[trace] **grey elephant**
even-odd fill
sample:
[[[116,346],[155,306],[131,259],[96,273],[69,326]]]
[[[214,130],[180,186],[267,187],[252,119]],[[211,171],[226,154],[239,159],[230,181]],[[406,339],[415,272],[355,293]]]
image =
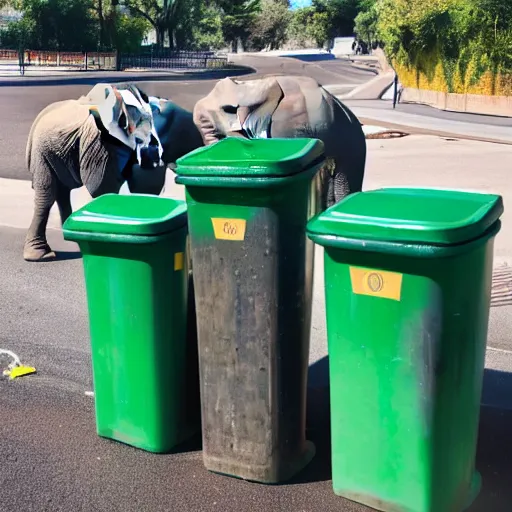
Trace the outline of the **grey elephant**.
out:
[[[309,137],[318,138],[324,142],[327,164],[320,174],[321,208],[330,207],[347,195],[362,189],[366,158],[366,140],[361,124],[353,113],[334,96],[322,87],[314,79],[303,76],[270,76],[244,81],[238,81],[228,78],[220,80],[208,95],[196,103],[193,113],[194,121],[201,132],[205,144],[211,144],[227,136],[236,136],[250,138],[286,138]]]
[[[56,258],[46,239],[46,229],[50,211],[56,201],[63,224],[72,212],[70,197],[70,190],[84,186],[93,198],[106,193],[118,193],[125,180],[131,192],[159,194],[165,180],[165,167],[181,156],[203,144],[201,136],[193,122],[192,115],[166,99],[149,97],[134,85],[114,86],[107,84],[97,84],[89,94],[78,99],[56,102],[43,109],[34,121],[29,134],[26,151],[26,161],[35,194],[33,218],[26,236],[23,255],[26,261],[40,261]]]

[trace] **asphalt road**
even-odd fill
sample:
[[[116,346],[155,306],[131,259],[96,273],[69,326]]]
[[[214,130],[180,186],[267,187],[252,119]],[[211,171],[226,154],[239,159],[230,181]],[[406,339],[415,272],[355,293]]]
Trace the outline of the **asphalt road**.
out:
[[[310,367],[307,436],[316,444],[317,454],[312,463],[292,481],[280,486],[263,486],[209,473],[202,465],[200,436],[193,438],[174,454],[154,455],[96,436],[93,399],[85,394],[92,389],[88,324],[82,273],[82,262],[75,245],[64,241],[58,231],[50,232],[50,242],[63,259],[47,264],[27,264],[20,257],[25,230],[0,228],[0,275],[4,276],[0,290],[0,346],[14,348],[27,364],[37,364],[38,374],[11,382],[0,380],[0,461],[0,512],[19,510],[26,512],[140,512],[180,511],[193,512],[251,512],[261,508],[274,512],[362,512],[371,510],[333,495],[331,488],[328,369],[326,360],[322,359]],[[512,491],[510,487],[512,447],[509,437],[512,426],[512,409],[495,407],[482,407],[477,465],[485,484],[478,499],[468,512],[505,512],[510,510]],[[509,405],[512,380],[509,373],[486,369],[484,395],[493,401],[498,389]]]
[[[175,455],[153,455],[98,437],[95,432],[93,399],[85,394],[92,389],[89,332],[82,263],[76,245],[63,240],[60,231],[50,230],[49,241],[61,259],[45,264],[29,264],[21,258],[26,223],[22,221],[19,228],[0,227],[0,347],[14,350],[26,364],[34,364],[39,373],[13,382],[0,381],[0,512],[15,510],[42,512],[96,511],[100,512],[181,511],[197,512],[223,510],[227,512],[252,512],[262,507],[270,512],[365,512],[370,510],[334,496],[331,488],[328,368],[326,344],[323,274],[321,252],[317,252],[313,305],[308,401],[307,435],[317,445],[317,456],[301,475],[286,485],[266,487],[208,473],[202,466],[200,440],[196,437]],[[511,155],[507,146],[413,136],[395,140],[369,141],[369,160],[365,187],[374,188],[392,184],[461,187],[490,191],[503,190],[506,205],[511,193],[506,171],[501,164]],[[509,512],[512,499],[510,483],[512,477],[510,433],[512,426],[512,397],[510,320],[512,306],[491,308],[489,344],[482,402],[477,467],[483,477],[483,490],[469,512]],[[496,240],[495,259],[497,265],[509,261],[512,250],[506,228],[508,218],[505,214],[503,231]],[[10,221],[2,216],[0,223]],[[485,175],[477,173],[485,167]]]
[[[49,104],[61,100],[77,98],[89,91],[97,81],[108,82],[108,75],[96,75],[89,73],[87,78],[81,79],[82,83],[76,83],[74,78],[67,84],[60,78],[36,79],[31,82],[37,84],[42,82],[47,85],[31,85],[0,87],[0,110],[2,114],[2,127],[0,131],[0,177],[28,180],[29,176],[25,164],[25,147],[31,125],[38,113]],[[238,76],[241,78],[251,78],[276,73],[304,74],[312,76],[322,84],[349,84],[345,91],[372,78],[375,73],[355,68],[347,61],[320,61],[316,63],[307,63],[291,58],[245,57],[243,63],[257,72]],[[142,76],[135,83],[149,94],[168,98],[185,109],[192,110],[196,102],[210,92],[219,78],[202,80],[176,76],[169,77],[168,81],[163,80],[161,76],[156,80],[146,81]],[[119,82],[119,73],[114,73],[115,80]]]

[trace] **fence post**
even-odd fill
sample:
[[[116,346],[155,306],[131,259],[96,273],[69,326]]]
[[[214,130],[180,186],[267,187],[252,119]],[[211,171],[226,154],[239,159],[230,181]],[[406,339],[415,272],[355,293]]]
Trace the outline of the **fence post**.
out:
[[[394,84],[393,103],[393,109],[395,109],[397,101],[398,91],[398,76],[396,72],[395,73],[394,80]]]
[[[84,67],[86,72],[88,69],[88,53],[86,50],[84,54],[85,56],[85,60],[84,65],[85,63]]]

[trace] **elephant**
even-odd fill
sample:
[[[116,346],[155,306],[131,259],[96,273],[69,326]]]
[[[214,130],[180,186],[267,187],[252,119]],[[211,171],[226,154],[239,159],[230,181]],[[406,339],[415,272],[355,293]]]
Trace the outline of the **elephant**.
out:
[[[366,139],[360,122],[350,110],[312,78],[304,76],[276,75],[240,81],[229,78],[219,80],[211,92],[195,104],[193,118],[202,135],[205,145],[212,144],[227,136],[251,138],[287,138],[310,137],[323,140],[327,162],[320,174],[321,209],[332,206],[348,194],[361,191],[366,163]]]
[[[26,236],[23,254],[25,261],[45,261],[57,257],[46,240],[46,228],[51,208],[56,201],[63,224],[72,212],[70,197],[70,190],[84,186],[93,198],[106,193],[118,193],[123,183],[127,181],[130,192],[159,194],[164,184],[166,165],[203,144],[201,136],[193,121],[192,114],[165,99],[148,96],[132,84],[115,86],[99,83],[88,94],[76,100],[66,100],[51,104],[41,111],[31,126],[26,149],[26,163],[32,179],[32,187],[35,193],[33,218]]]

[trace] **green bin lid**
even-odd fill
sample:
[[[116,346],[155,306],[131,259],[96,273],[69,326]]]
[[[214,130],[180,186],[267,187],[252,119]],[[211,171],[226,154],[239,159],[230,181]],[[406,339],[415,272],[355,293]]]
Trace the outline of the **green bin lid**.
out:
[[[196,149],[176,161],[177,167],[175,171],[178,176],[231,177],[281,177],[296,174],[319,163],[324,160],[324,144],[320,139],[302,138],[288,139],[284,138],[264,139],[247,139],[235,137],[228,137],[214,144]]]
[[[185,201],[149,195],[132,194],[128,195],[106,194],[93,200],[72,214],[65,223],[63,229],[68,232],[82,232],[144,236],[159,235],[173,231],[182,227],[187,223],[186,213],[187,209]]]
[[[502,196],[496,195],[445,189],[400,188],[383,188],[377,190],[354,193],[322,213],[309,222],[307,229],[309,234],[364,240],[376,240],[386,242],[441,245],[451,245],[460,244],[478,238],[498,220],[503,211]]]

